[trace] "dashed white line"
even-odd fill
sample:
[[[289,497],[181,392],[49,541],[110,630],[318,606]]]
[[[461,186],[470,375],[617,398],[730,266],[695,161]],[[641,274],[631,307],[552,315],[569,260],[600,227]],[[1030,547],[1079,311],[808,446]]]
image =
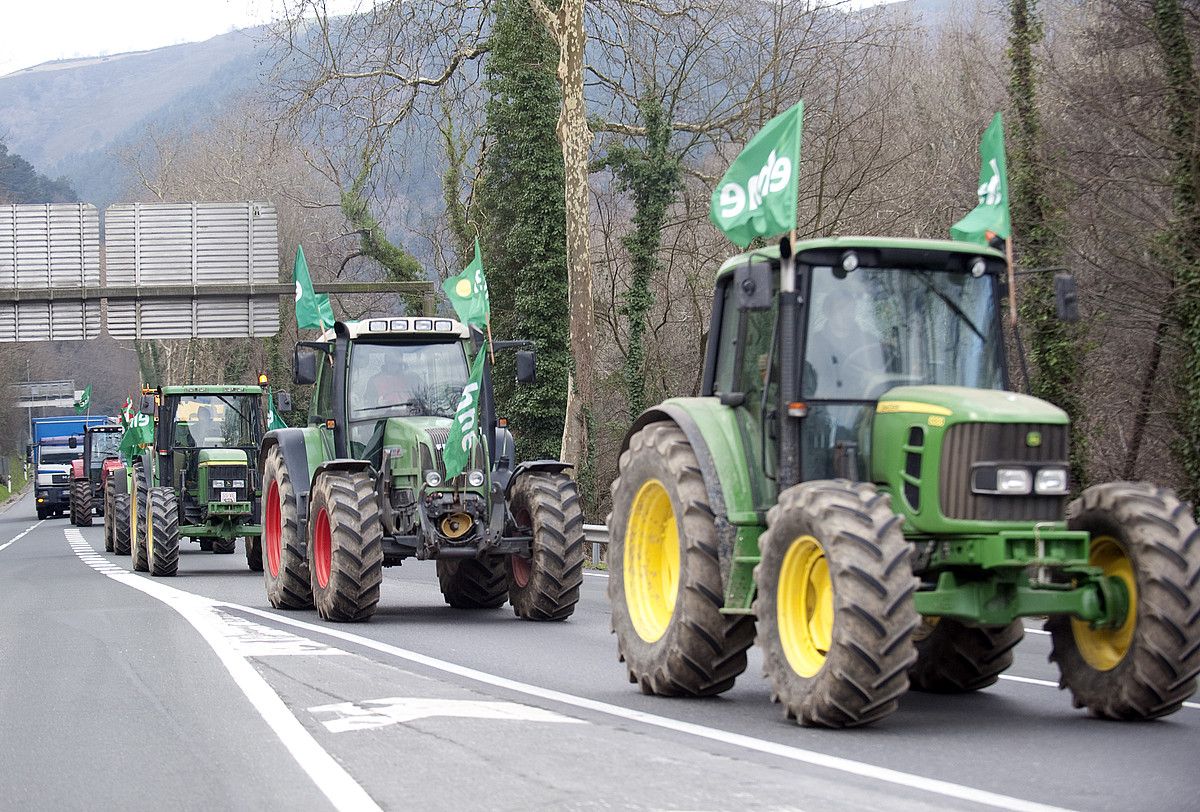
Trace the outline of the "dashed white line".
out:
[[[40,520],[30,526],[16,536],[0,546],[0,551],[4,550],[22,538],[42,524],[44,520]]]
[[[237,651],[222,623],[217,602],[123,570],[115,573],[109,568],[88,564],[109,577],[159,600],[175,610],[196,629],[213,650],[240,689],[300,766],[336,809],[371,812],[379,812],[380,808],[354,779],[313,737],[248,660]],[[81,559],[94,550],[77,529],[64,530],[69,544]]]

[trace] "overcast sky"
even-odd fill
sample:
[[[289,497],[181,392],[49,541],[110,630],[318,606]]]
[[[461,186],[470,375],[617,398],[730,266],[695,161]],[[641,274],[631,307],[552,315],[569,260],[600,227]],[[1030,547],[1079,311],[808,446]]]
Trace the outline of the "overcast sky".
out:
[[[104,55],[155,48],[186,42],[202,41],[237,28],[246,28],[268,22],[279,16],[286,0],[4,0],[4,24],[0,29],[0,76],[51,60]],[[360,0],[327,0],[328,7],[337,14],[353,10]],[[855,6],[874,4],[882,0],[849,0]],[[366,6],[370,0],[361,0]]]

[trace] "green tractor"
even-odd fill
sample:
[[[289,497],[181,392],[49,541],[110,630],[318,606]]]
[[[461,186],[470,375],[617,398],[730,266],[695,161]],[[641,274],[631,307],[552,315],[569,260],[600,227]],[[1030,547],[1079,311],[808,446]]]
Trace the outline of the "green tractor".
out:
[[[496,608],[508,600],[520,619],[564,620],[573,612],[583,578],[584,534],[580,500],[574,483],[565,473],[570,466],[552,459],[516,463],[513,436],[495,414],[490,362],[484,363],[478,419],[459,403],[468,380],[468,353],[480,337],[455,320],[437,318],[389,317],[336,323],[319,341],[298,343],[295,358],[295,382],[315,386],[306,427],[275,430],[265,436],[259,456],[264,485],[264,577],[268,598],[275,608],[298,609],[314,606],[329,621],[363,621],[375,614],[384,568],[408,559],[435,560],[440,587],[447,604],[464,609]],[[459,421],[465,438],[474,438],[464,472],[450,479],[443,458],[453,419]],[[533,352],[517,352],[518,381],[534,379]],[[497,350],[515,349],[527,342],[493,342]]]
[[[237,537],[244,537],[248,567],[255,572],[262,569],[260,509],[261,493],[256,454],[265,428],[262,407],[262,389],[257,386],[193,386],[167,386],[144,393],[140,413],[154,419],[154,442],[125,469],[124,476],[110,476],[106,498],[105,544],[119,554],[131,554],[135,571],[148,571],[155,576],[176,575],[181,539],[190,538],[214,553],[233,554]]]
[[[1200,664],[1200,537],[1190,508],[1167,489],[1126,481],[1092,486],[1070,502],[1068,416],[1048,403],[1009,391],[1000,310],[1006,264],[997,251],[957,242],[837,237],[750,251],[725,262],[717,276],[701,397],[671,399],[639,416],[625,440],[612,495],[609,595],[620,655],[632,681],[648,694],[705,696],[724,692],[744,669],[756,631],[773,697],[799,724],[839,728],[871,723],[893,712],[906,689],[963,693],[989,686],[1009,666],[1026,617],[1046,617],[1062,687],[1095,716],[1142,720],[1172,713],[1194,692]],[[1075,305],[1072,285],[1055,280],[1063,316]]]

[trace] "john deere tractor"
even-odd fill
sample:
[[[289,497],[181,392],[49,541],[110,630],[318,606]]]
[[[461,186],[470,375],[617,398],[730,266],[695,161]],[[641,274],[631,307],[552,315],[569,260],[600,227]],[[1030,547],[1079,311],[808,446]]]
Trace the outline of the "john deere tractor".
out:
[[[500,607],[508,599],[518,617],[533,620],[564,620],[578,601],[584,554],[583,519],[575,484],[565,473],[569,466],[553,459],[516,463],[513,436],[495,416],[489,360],[483,370],[480,417],[460,403],[468,377],[468,356],[478,340],[464,325],[449,319],[390,317],[338,323],[319,340],[296,345],[295,383],[316,385],[306,427],[275,430],[265,435],[260,456],[264,485],[265,585],[270,602],[278,609],[316,607],[322,619],[359,622],[372,616],[378,603],[383,568],[411,558],[435,561],[442,594],[452,607],[471,609]],[[443,456],[455,418],[473,444],[462,474],[449,477]],[[517,352],[518,380],[533,380],[533,353]],[[497,350],[514,349],[524,342],[494,342]]]
[[[91,526],[94,514],[97,510],[104,515],[104,487],[111,473],[121,468],[118,450],[122,429],[114,423],[86,427],[83,446],[83,456],[72,462],[70,501],[70,515],[71,523],[78,526]]]
[[[1048,403],[1009,391],[999,303],[1005,289],[1005,257],[992,250],[957,242],[837,237],[744,253],[718,270],[701,397],[671,399],[641,414],[625,440],[612,497],[609,595],[619,650],[632,681],[648,694],[704,696],[727,691],[747,665],[746,652],[757,636],[774,699],[800,724],[831,727],[861,726],[889,715],[907,688],[946,693],[974,691],[992,684],[1010,664],[1026,617],[1045,617],[1061,679],[1077,706],[1112,719],[1147,719],[1173,713],[1194,692],[1200,664],[1200,540],[1190,507],[1165,488],[1127,481],[1095,485],[1069,501],[1069,428],[1066,413]],[[1074,290],[1066,278],[1059,287],[1064,311],[1072,310]]]
[[[170,386],[144,393],[140,414],[153,420],[155,440],[126,467],[125,476],[115,477],[107,499],[111,500],[113,520],[105,523],[106,549],[111,538],[114,551],[131,554],[135,571],[149,571],[152,576],[169,576],[177,573],[180,541],[188,537],[215,553],[233,554],[238,536],[245,539],[248,567],[254,571],[262,570],[259,477],[256,453],[264,431],[261,388],[256,386]]]

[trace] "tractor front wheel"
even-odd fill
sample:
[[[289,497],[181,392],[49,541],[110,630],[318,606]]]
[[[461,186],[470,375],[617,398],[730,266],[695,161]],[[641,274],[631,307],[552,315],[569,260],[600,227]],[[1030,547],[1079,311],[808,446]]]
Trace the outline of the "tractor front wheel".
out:
[[[264,568],[261,537],[257,536],[248,536],[244,538],[245,546],[245,550],[248,568],[254,572],[262,572]]]
[[[1200,534],[1188,504],[1182,502],[1169,490],[1142,483],[1118,482],[1092,486],[1068,506],[1068,528],[1091,533],[1089,563],[1123,584],[1128,597],[1128,614],[1118,628],[1094,628],[1087,622],[1064,616],[1050,618],[1046,625],[1052,636],[1051,658],[1060,668],[1060,688],[1070,689],[1076,707],[1083,707],[1100,718],[1135,720],[1158,718],[1177,711],[1196,688],[1196,677],[1200,670]]]
[[[382,521],[372,480],[366,472],[335,472],[322,474],[315,483],[311,497],[308,546],[312,594],[319,615],[326,620],[338,622],[355,622],[368,620],[374,613],[379,599],[383,568]]]
[[[440,559],[435,562],[440,589],[447,604],[457,609],[492,609],[502,606],[507,598],[508,591],[503,560],[498,558],[483,559]]]
[[[145,534],[150,575],[158,577],[167,577],[176,575],[178,566],[180,537],[179,532],[179,509],[177,497],[172,487],[153,488],[149,493],[149,519],[146,524]]]
[[[900,531],[901,520],[891,509],[888,495],[878,493],[873,485],[839,480],[806,482],[786,489],[768,513],[767,529],[760,538],[761,561],[754,570],[757,589],[755,608],[766,676],[772,681],[774,700],[782,703],[787,717],[803,725],[840,728],[869,724],[892,713],[909,684],[907,672],[916,656],[911,637],[920,619],[911,601],[917,582],[910,565],[911,547]]]
[[[518,527],[527,528],[532,536],[530,557],[526,559],[510,556],[506,559],[505,570],[509,600],[517,617],[528,620],[562,621],[572,614],[579,599],[585,555],[585,542],[580,498],[575,482],[563,473],[531,472],[520,477],[511,489],[510,508]]]
[[[613,506],[607,522],[611,530],[608,592],[620,658],[626,663],[631,681],[647,694],[675,696],[712,696],[728,690],[747,666],[746,652],[754,640],[754,621],[751,615],[722,615],[725,591],[720,569],[716,523],[695,452],[684,433],[672,422],[655,422],[633,435],[619,462],[619,476],[612,486]]]
[[[104,499],[103,521],[104,535],[104,548],[106,552],[113,552],[115,547],[114,528],[114,506],[115,492],[113,476],[109,476],[105,483],[103,491]]]
[[[88,479],[76,480],[80,485],[78,494],[73,494],[76,511],[75,524],[78,526],[89,527],[93,525],[93,489],[92,484]]]
[[[131,518],[130,494],[114,493],[112,500],[112,510],[113,516],[112,523],[113,552],[120,556],[130,555],[131,551],[130,526]]]
[[[212,552],[215,554],[233,554],[236,550],[236,538],[214,538],[212,541]]]
[[[963,693],[979,690],[994,684],[1013,661],[1013,649],[1023,639],[1024,627],[1019,619],[1004,627],[987,627],[969,626],[953,619],[930,617],[913,634],[918,658],[908,672],[913,690],[936,693]]]
[[[313,606],[308,563],[302,551],[296,494],[279,447],[274,445],[267,454],[263,472],[265,498],[263,504],[263,537],[264,579],[268,601],[276,609],[305,609]]]

